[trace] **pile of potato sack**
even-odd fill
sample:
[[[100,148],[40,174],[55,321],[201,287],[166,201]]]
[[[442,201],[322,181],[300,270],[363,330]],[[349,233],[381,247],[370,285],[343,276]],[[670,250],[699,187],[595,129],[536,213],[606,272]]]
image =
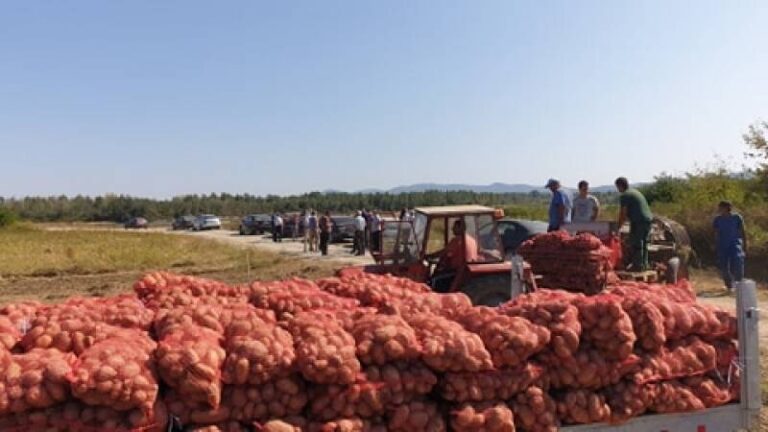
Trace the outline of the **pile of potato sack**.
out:
[[[737,355],[735,317],[730,313],[697,303],[689,285],[622,284],[592,297],[555,290],[539,290],[496,308],[474,307],[464,294],[434,294],[424,285],[406,279],[358,273],[315,281],[296,279],[232,286],[211,280],[168,273],[150,273],[135,283],[135,294],[104,298],[75,298],[51,306],[32,302],[7,305],[0,310],[0,431],[164,431],[170,420],[189,431],[493,431],[553,431],[563,425],[602,422],[619,423],[648,412],[665,413],[698,410],[727,403],[738,397],[738,375],[732,366]]]

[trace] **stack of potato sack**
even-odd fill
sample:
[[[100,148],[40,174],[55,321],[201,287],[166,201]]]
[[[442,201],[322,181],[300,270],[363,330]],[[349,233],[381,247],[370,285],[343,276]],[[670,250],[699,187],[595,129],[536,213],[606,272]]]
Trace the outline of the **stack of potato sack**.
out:
[[[136,430],[159,431],[165,427],[168,418],[164,406],[157,402],[160,385],[157,378],[154,360],[155,343],[147,331],[155,316],[133,294],[107,298],[73,298],[57,305],[47,306],[32,302],[9,305],[0,310],[0,323],[11,324],[11,329],[2,329],[4,347],[0,352],[0,431],[93,431],[102,430],[119,432]]]
[[[522,243],[517,251],[531,266],[534,273],[543,277],[536,283],[541,287],[562,289],[589,294],[594,294],[603,290],[606,284],[616,281],[617,277],[613,271],[613,251],[602,243],[600,239],[589,233],[583,233],[572,236],[564,231],[555,231],[550,233],[540,234]]]
[[[694,410],[729,403],[738,393],[734,315],[696,303],[690,286],[623,284],[596,296],[553,290],[539,290],[496,308],[473,307],[463,294],[436,295],[420,284],[404,279],[350,272],[344,277],[313,281],[294,279],[233,286],[210,280],[167,273],[151,273],[135,283],[135,294],[99,299],[71,299],[55,306],[21,302],[0,310],[0,431],[92,431],[122,432],[162,430],[171,415],[189,431],[424,431],[469,430],[481,432],[552,431],[563,425],[602,422],[621,422],[648,411],[662,413]]]

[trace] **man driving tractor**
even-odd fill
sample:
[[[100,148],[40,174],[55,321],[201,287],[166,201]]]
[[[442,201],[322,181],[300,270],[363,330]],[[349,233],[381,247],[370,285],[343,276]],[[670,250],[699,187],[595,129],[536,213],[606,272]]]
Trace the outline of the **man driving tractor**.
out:
[[[434,287],[439,291],[443,290],[447,291],[457,273],[463,269],[467,263],[478,261],[478,250],[476,238],[466,233],[466,229],[463,219],[458,219],[453,223],[452,228],[453,237],[443,250],[433,253],[432,257],[439,256],[439,260],[434,272],[433,281]]]

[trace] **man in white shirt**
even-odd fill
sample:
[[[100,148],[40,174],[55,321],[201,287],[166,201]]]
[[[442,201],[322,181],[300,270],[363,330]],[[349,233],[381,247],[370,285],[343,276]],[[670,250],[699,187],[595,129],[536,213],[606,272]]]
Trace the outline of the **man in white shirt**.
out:
[[[587,192],[589,192],[589,183],[583,180],[578,183],[578,196],[573,199],[572,222],[576,223],[583,222],[588,222],[595,221],[599,215],[600,209],[600,204],[597,198]]]
[[[363,216],[361,211],[357,211],[355,218],[355,231],[353,248],[352,253],[356,253],[358,255],[364,255],[365,251],[365,236],[366,222]]]

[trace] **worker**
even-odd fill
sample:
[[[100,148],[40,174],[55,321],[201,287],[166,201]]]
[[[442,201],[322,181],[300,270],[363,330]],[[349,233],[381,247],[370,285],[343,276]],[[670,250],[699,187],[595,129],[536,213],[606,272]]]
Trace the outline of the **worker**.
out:
[[[382,221],[381,217],[379,213],[374,210],[371,214],[371,220],[369,226],[371,242],[370,245],[372,251],[380,252],[381,242],[381,229]]]
[[[561,189],[560,183],[557,179],[550,178],[544,188],[548,188],[552,193],[552,197],[549,209],[549,221],[548,232],[559,230],[563,224],[570,223],[571,219],[571,199],[568,193]]]
[[[576,223],[591,222],[596,220],[599,215],[600,209],[600,204],[598,199],[589,193],[589,183],[583,180],[578,183],[578,195],[573,200],[573,207],[572,222]]]
[[[453,236],[444,249],[432,255],[433,257],[439,254],[439,260],[436,266],[433,279],[433,286],[439,291],[447,291],[456,275],[460,271],[465,267],[466,263],[478,261],[478,248],[476,239],[467,233],[465,225],[462,219],[457,219],[452,226]]]
[[[353,245],[352,253],[358,255],[365,255],[365,238],[366,222],[363,216],[361,211],[357,211],[354,219],[355,223],[355,229]]]
[[[747,245],[743,218],[740,214],[732,212],[732,204],[728,201],[721,201],[718,206],[718,215],[714,219],[713,224],[718,262],[722,277],[728,291],[734,290],[734,282],[738,282],[742,280],[744,275],[744,268]]]
[[[651,225],[653,217],[650,208],[644,195],[638,190],[634,188],[630,188],[628,180],[624,177],[620,177],[615,180],[615,185],[620,195],[619,200],[620,208],[618,220],[619,230],[627,220],[630,225],[629,241],[631,262],[629,269],[633,271],[643,271],[648,269],[648,245],[650,237]]]
[[[283,219],[279,213],[274,213],[272,219],[272,232],[273,242],[282,242],[283,228],[284,223]]]
[[[314,210],[312,210],[307,218],[305,225],[305,238],[308,240],[305,244],[305,252],[308,243],[309,252],[317,252],[318,232],[318,219]]]
[[[325,213],[320,217],[319,222],[320,237],[319,248],[322,255],[328,255],[328,246],[333,228],[333,222],[329,211],[325,211]]]

